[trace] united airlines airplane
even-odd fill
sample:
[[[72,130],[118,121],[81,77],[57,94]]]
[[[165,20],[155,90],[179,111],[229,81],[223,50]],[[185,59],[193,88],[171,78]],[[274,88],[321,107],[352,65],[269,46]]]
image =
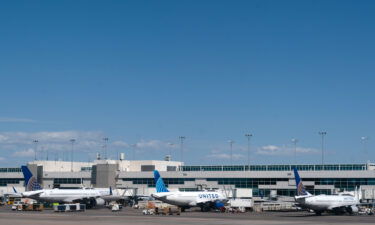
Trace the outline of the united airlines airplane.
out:
[[[294,168],[294,172],[296,184],[297,192],[297,196],[295,196],[295,201],[303,208],[312,209],[317,215],[321,215],[324,212],[328,211],[329,212],[333,212],[337,214],[343,213],[347,212],[351,214],[358,212],[358,207],[356,206],[360,204],[360,191],[356,190],[354,193],[354,196],[346,195],[319,195],[315,196],[306,191],[301,179],[296,168]]]
[[[200,207],[202,211],[208,211],[213,208],[216,209],[223,207],[228,200],[228,199],[218,192],[203,191],[197,192],[182,192],[178,191],[174,192],[170,192],[166,187],[158,171],[156,169],[154,172],[154,178],[156,186],[156,193],[153,193],[151,196],[160,201],[173,205],[179,206],[183,211],[187,208],[194,207]]]
[[[38,183],[36,178],[26,166],[22,166],[21,168],[24,175],[26,190],[25,192],[21,193],[22,197],[30,198],[35,200],[44,202],[61,203],[69,203],[73,202],[78,203],[83,203],[87,205],[87,208],[91,208],[98,205],[104,205],[106,202],[119,200],[124,197],[120,195],[114,195],[111,187],[107,189],[102,188],[98,189],[42,189],[41,185]]]

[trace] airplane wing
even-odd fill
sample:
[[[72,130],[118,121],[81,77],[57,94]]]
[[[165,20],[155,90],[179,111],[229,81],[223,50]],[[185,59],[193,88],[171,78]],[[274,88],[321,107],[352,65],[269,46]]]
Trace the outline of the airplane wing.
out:
[[[342,207],[342,205],[330,205],[332,206],[328,207],[328,210],[334,210],[334,209]]]
[[[219,200],[215,199],[202,199],[198,198],[196,201],[196,204],[205,203],[213,203]]]
[[[171,192],[167,192],[169,193],[167,194],[166,195],[167,191],[166,193],[162,193],[164,194],[160,196],[160,195],[157,194],[159,193],[155,193],[151,194],[151,198],[152,197],[156,199],[161,200],[166,199],[166,197],[175,194]]]
[[[42,190],[38,191],[31,191],[33,192],[26,195],[24,195],[21,193],[22,196],[28,198],[38,197],[45,191]]]
[[[353,206],[353,204],[348,204],[350,203],[346,204],[342,204],[344,203],[340,204],[334,204],[328,207],[328,210],[333,210],[346,207]]]
[[[98,195],[97,196],[93,196],[89,198],[87,197],[72,197],[66,198],[65,197],[64,202],[75,202],[84,201],[92,199],[100,198],[103,196]]]
[[[212,202],[211,200],[207,199],[197,199],[196,202],[197,204],[201,203]]]
[[[65,197],[64,202],[69,202],[67,203],[71,202],[75,202],[84,200],[87,198],[66,198]]]
[[[224,205],[228,202],[224,200],[212,199],[199,199],[199,198],[195,201],[197,202],[191,202],[190,205],[193,206],[200,206],[207,207],[207,206],[211,208],[220,208],[224,206]]]

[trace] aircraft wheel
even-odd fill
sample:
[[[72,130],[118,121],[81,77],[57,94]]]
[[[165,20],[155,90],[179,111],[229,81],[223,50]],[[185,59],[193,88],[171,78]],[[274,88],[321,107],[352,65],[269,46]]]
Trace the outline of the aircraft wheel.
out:
[[[201,212],[207,212],[211,209],[209,207],[205,206],[201,206]]]

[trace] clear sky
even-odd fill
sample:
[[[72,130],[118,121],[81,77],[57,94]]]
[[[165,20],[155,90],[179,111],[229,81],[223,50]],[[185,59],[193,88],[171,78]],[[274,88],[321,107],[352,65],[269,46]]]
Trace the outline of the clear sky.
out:
[[[125,152],[128,158],[133,158],[133,148],[137,159],[160,159],[171,151],[173,159],[180,159],[178,136],[186,136],[184,157],[186,164],[229,164],[229,140],[233,140],[233,161],[237,164],[246,163],[247,145],[244,133],[252,133],[251,146],[251,162],[259,164],[268,163],[294,163],[292,138],[297,138],[297,163],[320,163],[321,140],[318,131],[327,131],[325,146],[327,163],[363,162],[367,159],[375,161],[375,109],[374,105],[375,67],[375,1],[209,1],[0,1],[0,164],[6,166],[19,165],[33,159],[35,147],[31,140],[38,139],[38,158],[46,158],[48,150],[49,159],[66,159],[70,148],[69,139],[75,138],[75,159],[86,161],[93,158],[96,152],[103,152],[103,137],[109,137],[108,156],[115,159],[116,152]],[[363,136],[369,137],[365,148],[361,141]]]

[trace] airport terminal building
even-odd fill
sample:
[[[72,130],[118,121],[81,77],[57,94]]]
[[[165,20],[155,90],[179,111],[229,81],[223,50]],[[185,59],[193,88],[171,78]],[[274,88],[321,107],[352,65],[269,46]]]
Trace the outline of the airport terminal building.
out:
[[[308,191],[313,194],[332,194],[344,191],[352,191],[357,187],[362,187],[362,199],[367,202],[373,202],[375,197],[375,163],[357,164],[296,165],[245,165],[185,166],[182,162],[163,160],[144,160],[140,161],[124,160],[98,160],[91,162],[44,161],[35,161],[27,163],[29,168],[37,178],[44,188],[113,187],[129,190],[131,194],[144,195],[149,195],[155,191],[155,183],[153,177],[153,170],[158,169],[169,189],[182,191],[211,190],[217,189],[228,191],[229,196],[259,199],[272,195],[295,196],[295,183],[292,169],[296,166]],[[13,186],[20,191],[24,190],[24,179],[20,168],[0,168],[0,193],[11,192]]]

